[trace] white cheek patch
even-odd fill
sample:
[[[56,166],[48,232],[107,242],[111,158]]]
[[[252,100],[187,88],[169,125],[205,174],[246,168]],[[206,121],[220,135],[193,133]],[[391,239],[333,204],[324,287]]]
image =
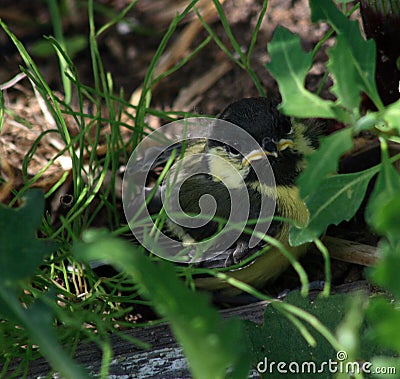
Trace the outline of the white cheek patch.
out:
[[[279,139],[278,145],[277,147],[278,151],[282,151],[288,148],[292,148],[293,146],[293,141],[290,139],[281,139],[280,141]]]
[[[251,162],[256,161],[265,157],[265,155],[273,155],[272,153],[268,153],[262,150],[257,149],[252,151],[248,154],[242,159],[242,164],[244,167],[252,164],[251,163]],[[275,156],[277,156],[276,154],[275,152]]]

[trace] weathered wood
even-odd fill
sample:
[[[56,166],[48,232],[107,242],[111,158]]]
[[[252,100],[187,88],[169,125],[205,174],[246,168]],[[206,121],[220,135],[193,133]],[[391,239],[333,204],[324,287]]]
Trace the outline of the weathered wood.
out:
[[[329,252],[330,258],[340,260],[345,262],[357,264],[365,266],[370,266],[374,265],[377,261],[379,257],[378,249],[376,247],[356,242],[338,238],[334,237],[327,236],[323,238],[323,242],[327,248]],[[319,254],[321,253],[314,247],[313,250]]]
[[[191,377],[186,360],[180,347],[172,334],[168,324],[159,324],[150,326],[134,328],[123,333],[129,336],[149,344],[152,349],[144,350],[136,347],[116,334],[110,336],[112,346],[113,356],[110,367],[110,378],[186,378]],[[92,374],[96,374],[101,370],[102,352],[95,343],[80,344],[74,358],[78,363],[87,368]],[[223,318],[237,317],[255,322],[262,323],[265,308],[269,302],[264,301],[221,311]],[[51,370],[49,364],[43,359],[39,359],[31,364],[28,378],[37,378],[46,376]],[[258,374],[254,370],[248,378],[257,378]]]

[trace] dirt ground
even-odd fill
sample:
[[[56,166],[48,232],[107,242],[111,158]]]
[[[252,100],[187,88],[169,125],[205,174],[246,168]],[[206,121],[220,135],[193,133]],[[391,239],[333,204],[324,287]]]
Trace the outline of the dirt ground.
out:
[[[202,114],[216,114],[235,99],[259,95],[248,73],[230,61],[214,42],[210,42],[207,47],[200,52],[188,63],[176,72],[161,81],[152,94],[151,106],[157,109],[196,112]],[[168,0],[160,1],[140,0],[127,16],[135,27],[132,31],[123,22],[104,33],[98,40],[100,52],[106,69],[113,76],[115,92],[123,88],[127,101],[141,85],[150,62],[175,12],[189,2]],[[300,35],[305,50],[310,51],[327,31],[327,25],[311,25],[308,0],[270,0],[265,18],[261,26],[252,61],[253,67],[266,93],[277,93],[277,84],[265,68],[265,64],[268,60],[267,46],[277,25],[281,25]],[[25,78],[5,91],[6,105],[35,126],[29,130],[23,128],[20,121],[7,115],[3,129],[0,143],[16,176],[15,187],[22,185],[20,174],[23,156],[28,151],[35,136],[35,127],[39,131],[43,118],[40,105],[35,101],[30,83]],[[0,17],[31,52],[41,36],[53,34],[50,15],[45,2],[20,0],[17,8],[15,0],[3,0],[0,10]],[[226,0],[223,5],[234,36],[246,52],[262,6],[262,0]],[[22,62],[13,44],[4,32],[0,30],[0,84],[8,81],[20,72],[19,67]],[[362,215],[358,214],[355,220],[330,229],[331,234],[373,244],[377,241],[365,228]],[[76,9],[63,19],[65,36],[87,36],[89,28],[85,9]],[[37,56],[35,60],[49,85],[55,90],[62,91],[58,62],[55,56],[45,58]],[[333,261],[333,283],[338,284],[363,279],[363,269],[355,265]],[[94,84],[89,51],[87,47],[75,55],[74,60],[82,82],[89,85]],[[312,91],[317,88],[324,74],[324,63],[327,59],[325,52],[330,42],[317,55],[314,65],[307,79],[307,85]],[[323,262],[318,256],[304,257],[305,266],[315,280],[323,278]],[[36,159],[39,168],[58,150],[57,137],[40,148]],[[215,13],[208,20],[216,34],[229,46],[229,40]],[[95,4],[109,7],[115,11],[119,11],[128,4],[127,0],[102,0]],[[178,41],[194,18],[188,16],[175,32],[169,46]],[[207,32],[201,28],[194,36],[187,50],[191,50],[207,37]],[[96,17],[97,28],[109,20],[99,13]],[[327,98],[331,96],[327,88],[331,83],[329,78],[321,95]],[[53,171],[49,169],[49,176],[54,175],[63,167],[61,162]],[[276,292],[288,287],[283,280],[277,285]],[[289,271],[285,277],[292,278],[295,274]],[[71,1],[70,4],[78,7],[80,3]],[[155,126],[163,120],[152,120]],[[33,173],[38,167],[31,167]]]
[[[140,86],[148,66],[175,10],[183,9],[176,4],[189,2],[186,1],[159,1],[141,0],[127,16],[141,28],[141,32],[125,32],[122,24],[101,36],[98,42],[106,70],[112,74],[116,91],[122,87],[127,96]],[[276,92],[276,84],[264,66],[268,59],[266,47],[277,25],[282,25],[299,34],[306,50],[311,50],[327,30],[326,25],[312,25],[309,20],[310,13],[307,0],[271,0],[261,28],[252,61],[254,69],[267,93]],[[230,64],[211,86],[198,95],[193,102],[180,102],[184,107],[176,110],[191,111],[195,110],[200,113],[213,114],[217,113],[234,100],[242,97],[257,96],[257,91],[248,75],[236,65]],[[212,42],[186,65],[175,73],[164,80],[154,92],[152,100],[152,107],[167,109],[173,108],[180,94],[187,88],[208,72],[228,61],[226,55]],[[49,12],[45,5],[40,2],[20,1],[16,9],[14,1],[2,1],[0,16],[29,50],[43,36],[53,34]],[[248,46],[262,6],[262,0],[226,0],[224,4],[224,9],[233,33],[244,51]],[[21,62],[12,43],[2,31],[0,37],[0,83],[7,81],[19,72]],[[35,59],[44,76],[53,89],[62,89],[56,57]],[[85,49],[77,54],[74,60],[79,72],[81,80],[90,85],[92,78],[89,50]],[[88,24],[86,16],[75,19],[71,16],[64,21],[65,35],[88,35]],[[322,63],[327,59],[323,52],[317,56],[316,63],[308,79],[308,85],[312,90],[318,85],[323,73]],[[229,46],[228,38],[214,11],[211,24],[217,35]],[[97,3],[109,4],[116,11],[121,9],[129,1],[101,1]],[[196,47],[208,34],[203,28],[195,37],[191,45]],[[171,42],[175,41],[190,21],[190,17],[177,30]],[[99,15],[97,26],[102,25],[107,20]]]

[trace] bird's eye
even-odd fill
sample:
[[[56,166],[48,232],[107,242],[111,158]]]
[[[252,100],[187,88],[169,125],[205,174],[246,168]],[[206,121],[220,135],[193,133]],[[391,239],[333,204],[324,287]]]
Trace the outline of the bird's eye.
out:
[[[228,153],[234,156],[237,156],[242,155],[240,153],[237,149],[230,145],[224,145],[224,147],[227,153]]]

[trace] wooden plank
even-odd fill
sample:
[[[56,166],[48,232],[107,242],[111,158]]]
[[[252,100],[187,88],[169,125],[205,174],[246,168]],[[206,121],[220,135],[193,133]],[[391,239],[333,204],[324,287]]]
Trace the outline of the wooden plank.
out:
[[[129,336],[151,345],[151,350],[144,350],[136,347],[119,336],[115,335],[110,336],[112,346],[113,356],[110,366],[110,378],[120,379],[133,378],[169,378],[174,379],[191,377],[186,360],[170,329],[168,324],[159,324],[146,327],[134,328],[125,332]],[[98,346],[93,343],[79,345],[74,358],[79,363],[88,369],[93,375],[99,373],[101,367],[102,353]],[[221,311],[223,318],[236,317],[258,323],[262,323],[265,308],[268,304],[267,300]],[[41,358],[31,363],[28,378],[37,378],[46,376],[52,370],[45,359]],[[249,378],[259,378],[256,371],[252,371]],[[60,378],[56,373],[54,377]]]
[[[377,261],[379,257],[379,253],[377,247],[339,238],[327,236],[322,239],[329,252],[330,258],[340,260],[346,262],[366,266],[370,266],[374,265]],[[315,246],[312,251],[321,254]]]

